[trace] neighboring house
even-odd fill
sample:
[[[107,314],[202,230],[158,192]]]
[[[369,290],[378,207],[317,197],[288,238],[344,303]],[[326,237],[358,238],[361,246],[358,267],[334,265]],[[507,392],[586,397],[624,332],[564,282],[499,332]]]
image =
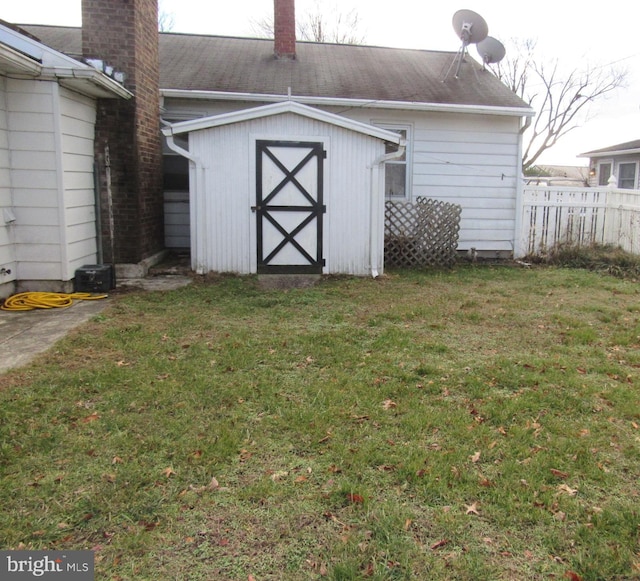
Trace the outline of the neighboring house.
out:
[[[98,256],[96,229],[96,201],[94,195],[94,140],[97,100],[102,99],[126,100],[133,96],[119,82],[94,68],[46,46],[21,29],[0,21],[0,299],[26,288],[30,290],[70,290],[76,269],[83,265],[96,263]]]
[[[301,42],[295,42],[294,0],[275,0],[276,39],[268,40],[167,33],[159,34],[159,95],[166,134],[174,145],[165,147],[164,166],[165,214],[165,247],[190,248],[194,269],[257,272],[263,259],[277,268],[291,266],[329,273],[383,272],[380,256],[383,198],[410,202],[422,196],[459,204],[462,208],[459,250],[475,249],[497,257],[514,254],[521,186],[522,132],[533,110],[479,64],[467,57],[457,76],[451,71],[457,53]],[[29,31],[60,51],[77,56],[82,55],[81,30],[67,27],[27,26]],[[322,164],[304,170],[321,173],[323,202],[303,184],[296,184],[294,143],[308,144],[307,154]],[[278,180],[290,190],[281,208],[283,219],[261,215],[260,195],[265,196],[263,179]],[[290,216],[300,194],[307,204],[320,206],[312,213],[313,237]],[[382,185],[377,187],[375,173],[381,173]],[[313,153],[319,143],[326,154]],[[395,156],[399,144],[407,148]],[[273,263],[274,251],[283,255]],[[265,154],[271,160],[261,166]]]
[[[584,153],[580,157],[589,157],[589,164],[590,186],[607,186],[613,175],[615,179],[615,185],[622,189],[640,189],[640,173],[639,169],[640,159],[640,140],[635,140]]]
[[[589,168],[585,166],[540,165],[537,165],[531,168],[533,173],[525,176],[525,182],[529,185],[552,185],[556,186],[560,185],[580,187],[589,185]]]

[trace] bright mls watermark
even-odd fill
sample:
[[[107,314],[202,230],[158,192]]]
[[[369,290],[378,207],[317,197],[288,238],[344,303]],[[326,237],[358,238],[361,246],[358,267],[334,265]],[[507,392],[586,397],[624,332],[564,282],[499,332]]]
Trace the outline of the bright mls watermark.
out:
[[[14,551],[0,551],[0,581],[16,581],[30,579],[69,581],[94,581],[94,555],[92,551],[33,551],[18,550]]]

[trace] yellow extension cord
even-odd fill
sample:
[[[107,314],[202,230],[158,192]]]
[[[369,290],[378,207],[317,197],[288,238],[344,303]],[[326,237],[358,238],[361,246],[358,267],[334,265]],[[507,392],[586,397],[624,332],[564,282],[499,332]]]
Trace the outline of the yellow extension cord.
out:
[[[24,292],[12,296],[6,299],[4,303],[0,306],[0,310],[13,311],[25,311],[37,309],[64,308],[71,306],[74,300],[93,300],[106,298],[107,294],[75,293],[70,294],[64,293],[36,292]]]

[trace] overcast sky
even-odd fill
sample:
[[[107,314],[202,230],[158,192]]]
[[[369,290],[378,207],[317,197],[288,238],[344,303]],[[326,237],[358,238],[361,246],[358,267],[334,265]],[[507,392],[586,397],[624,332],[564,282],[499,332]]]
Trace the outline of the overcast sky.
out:
[[[543,163],[586,165],[587,160],[577,157],[580,153],[640,138],[640,48],[637,31],[628,0],[610,0],[596,11],[581,2],[541,0],[530,4],[492,0],[480,0],[455,6],[450,3],[412,0],[339,0],[296,0],[297,17],[319,10],[328,15],[357,13],[360,23],[358,31],[367,44],[393,47],[458,51],[459,41],[452,27],[452,15],[460,8],[470,9],[482,15],[489,27],[489,35],[508,43],[513,38],[537,40],[537,54],[544,60],[559,59],[565,66],[577,69],[610,66],[625,67],[629,72],[627,86],[592,108],[589,119],[541,159]],[[252,36],[255,29],[252,22],[273,15],[273,0],[234,0],[230,2],[199,0],[160,0],[161,9],[174,18],[173,32],[198,33],[235,36]],[[81,25],[80,0],[3,0],[0,4],[0,19],[16,23]]]

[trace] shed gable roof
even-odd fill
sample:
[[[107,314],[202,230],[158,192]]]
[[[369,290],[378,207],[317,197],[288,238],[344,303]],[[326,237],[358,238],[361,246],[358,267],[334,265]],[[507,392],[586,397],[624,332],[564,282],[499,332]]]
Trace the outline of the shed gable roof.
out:
[[[162,130],[165,135],[176,135],[261,118],[288,113],[293,113],[307,118],[341,127],[345,129],[366,135],[389,142],[399,144],[402,138],[399,134],[324,111],[292,101],[287,101],[223,114],[176,123]]]
[[[518,109],[524,115],[532,113],[530,107],[491,73],[471,58],[462,63],[459,79],[451,72],[447,74],[456,56],[456,52],[449,52],[307,42],[297,42],[295,59],[274,59],[272,40],[171,33],[159,33],[160,61],[160,86],[162,90],[209,91],[270,96],[291,94],[296,97],[338,98],[382,102],[427,103]],[[21,25],[44,42],[68,54],[77,55],[81,52],[81,32],[80,28]]]

